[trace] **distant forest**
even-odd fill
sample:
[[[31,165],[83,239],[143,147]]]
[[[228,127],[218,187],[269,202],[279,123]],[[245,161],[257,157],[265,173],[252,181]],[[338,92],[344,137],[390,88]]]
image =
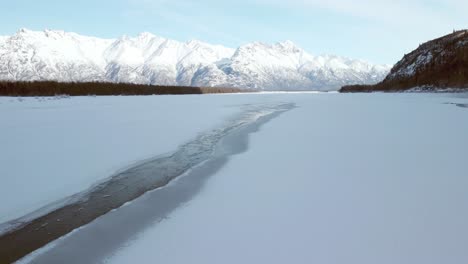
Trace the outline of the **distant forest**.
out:
[[[205,87],[168,86],[162,86],[122,83],[85,82],[75,83],[66,83],[51,81],[17,82],[7,81],[0,81],[0,96],[54,96],[59,95],[80,96],[97,95],[95,96],[124,95],[169,95],[192,94],[230,93],[246,92],[244,90],[233,88]]]

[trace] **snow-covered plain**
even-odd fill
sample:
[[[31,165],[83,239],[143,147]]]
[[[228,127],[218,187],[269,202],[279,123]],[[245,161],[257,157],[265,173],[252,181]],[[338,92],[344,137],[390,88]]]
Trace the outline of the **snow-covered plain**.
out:
[[[229,104],[235,97],[236,103],[243,101],[293,102],[297,107],[265,123],[257,133],[251,134],[248,147],[243,154],[232,156],[224,166],[214,171],[198,193],[182,206],[163,217],[159,216],[148,220],[142,231],[131,234],[140,211],[150,211],[158,195],[165,190],[170,192],[192,175],[188,175],[165,188],[147,194],[127,205],[104,216],[28,258],[32,263],[49,263],[53,260],[68,260],[75,261],[81,257],[95,256],[104,248],[112,250],[99,260],[108,263],[344,263],[390,263],[468,263],[468,212],[466,158],[468,127],[468,109],[456,106],[468,103],[466,98],[443,94],[272,94],[268,95],[244,95],[233,97],[207,97]],[[120,241],[114,239],[120,232],[126,235]]]

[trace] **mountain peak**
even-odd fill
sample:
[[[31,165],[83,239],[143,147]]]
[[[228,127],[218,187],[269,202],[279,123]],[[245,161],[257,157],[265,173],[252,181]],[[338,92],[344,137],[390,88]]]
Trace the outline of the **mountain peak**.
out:
[[[200,41],[195,39],[190,39],[192,40],[187,41],[185,44],[192,47],[197,47],[203,45],[204,43]]]
[[[65,31],[61,30],[55,30],[45,29],[43,32],[45,36],[51,38],[64,37],[67,33]]]
[[[144,32],[140,33],[137,37],[139,39],[151,39],[157,37],[157,36],[149,32]]]
[[[282,48],[283,50],[296,51],[300,51],[301,49],[293,42],[289,40],[285,40],[287,41],[284,41],[276,43],[276,46]]]
[[[16,35],[27,34],[32,33],[33,31],[27,28],[20,28],[16,33]]]

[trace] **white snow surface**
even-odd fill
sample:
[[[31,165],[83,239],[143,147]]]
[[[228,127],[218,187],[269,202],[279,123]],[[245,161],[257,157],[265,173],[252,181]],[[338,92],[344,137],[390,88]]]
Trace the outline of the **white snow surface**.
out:
[[[167,85],[213,86],[248,88],[264,90],[335,90],[346,84],[366,83],[376,83],[383,79],[390,70],[390,65],[376,65],[360,60],[355,60],[337,56],[313,56],[289,41],[282,42],[271,45],[257,42],[247,44],[234,49],[193,40],[186,42],[181,42],[157,36],[146,32],[134,37],[124,36],[117,39],[102,39],[84,36],[69,32],[49,30],[35,31],[21,29],[15,34],[8,37],[0,37],[0,80],[30,81],[35,80],[80,81],[101,81]]]
[[[256,263],[405,264],[468,263],[468,257],[468,201],[466,191],[468,184],[465,155],[468,148],[468,109],[447,103],[467,104],[467,99],[444,94],[306,94],[288,93],[214,97],[207,97],[227,105],[243,102],[294,102],[297,107],[271,120],[250,136],[249,147],[244,153],[231,157],[227,164],[206,181],[203,189],[188,202],[162,219],[152,219],[153,223],[142,232],[135,235],[105,259],[105,263]],[[76,232],[29,256],[25,260],[33,262],[38,257],[50,254],[56,258],[55,245],[65,246],[64,252],[74,252],[82,247],[99,248],[104,229],[116,222],[122,224],[122,219],[115,221],[126,207],[146,208],[152,193],[148,193],[122,208],[115,210]],[[66,243],[75,235],[90,231],[89,241],[80,240],[75,249]]]
[[[236,156],[209,181],[199,195],[164,220],[145,231],[108,259],[107,263],[151,262],[172,263],[326,263],[367,264],[462,263],[468,263],[468,253],[465,246],[468,242],[468,206],[466,190],[468,183],[465,158],[468,147],[468,110],[444,104],[447,99],[442,96],[422,95],[340,95],[319,94],[293,96],[288,99],[297,102],[298,107],[267,123],[260,132],[251,136],[250,148],[246,153]]]
[[[145,159],[175,151],[179,145],[194,138],[198,133],[205,132],[222,124],[224,120],[240,111],[236,101],[244,97],[216,95],[189,95],[185,96],[110,97],[22,98],[0,97],[0,147],[0,181],[0,224],[23,216],[43,207],[47,206],[27,219],[68,202],[67,197],[87,189],[91,186],[111,176],[118,171]],[[228,101],[222,98],[233,98]]]

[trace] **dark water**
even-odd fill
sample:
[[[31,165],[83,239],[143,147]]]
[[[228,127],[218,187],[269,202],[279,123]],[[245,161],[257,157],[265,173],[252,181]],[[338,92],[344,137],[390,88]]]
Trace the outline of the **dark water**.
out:
[[[455,103],[449,102],[451,103],[445,103],[451,105],[452,105],[463,108],[468,108],[468,103]]]
[[[446,102],[446,104],[453,105],[457,107],[466,108],[468,108],[468,93],[464,92],[462,93],[454,93],[448,94],[448,97],[452,99],[457,99],[455,100],[450,100],[450,102]]]

